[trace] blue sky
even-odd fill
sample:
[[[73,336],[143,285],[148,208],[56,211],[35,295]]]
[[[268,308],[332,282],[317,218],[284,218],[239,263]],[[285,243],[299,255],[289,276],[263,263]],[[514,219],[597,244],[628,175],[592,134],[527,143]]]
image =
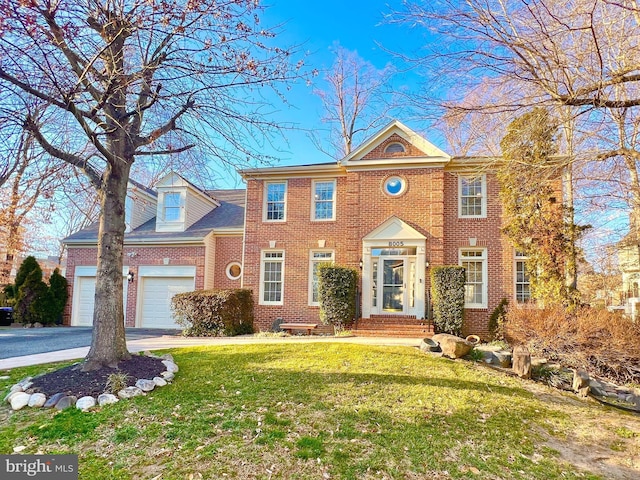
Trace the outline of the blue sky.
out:
[[[360,56],[380,70],[390,63],[398,66],[398,59],[384,49],[394,52],[407,52],[420,47],[422,31],[391,24],[385,17],[391,13],[391,7],[384,1],[349,1],[327,0],[320,2],[304,2],[292,0],[269,0],[261,22],[266,26],[282,25],[283,32],[276,39],[284,45],[298,44],[307,55],[306,61],[309,66],[320,70],[330,67],[334,59],[331,49],[337,45],[351,51],[356,51]],[[287,142],[278,143],[279,152],[275,153],[281,160],[281,165],[314,163],[331,161],[330,157],[318,151],[304,130],[318,130],[328,127],[321,123],[322,107],[320,100],[313,92],[313,88],[322,87],[322,74],[316,78],[314,87],[299,83],[287,94],[291,107],[281,106],[275,118],[297,124],[301,130],[286,131]],[[417,79],[415,74],[406,73],[397,76],[396,82],[415,87]],[[420,132],[421,126],[411,122],[406,118],[397,118]]]

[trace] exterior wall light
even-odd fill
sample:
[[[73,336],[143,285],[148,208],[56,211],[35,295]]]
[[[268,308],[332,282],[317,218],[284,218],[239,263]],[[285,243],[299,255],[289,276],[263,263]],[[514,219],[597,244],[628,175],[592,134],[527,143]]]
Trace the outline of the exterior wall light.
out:
[[[127,275],[127,280],[130,284],[131,283],[133,282],[135,278],[135,274],[131,271],[129,271]]]

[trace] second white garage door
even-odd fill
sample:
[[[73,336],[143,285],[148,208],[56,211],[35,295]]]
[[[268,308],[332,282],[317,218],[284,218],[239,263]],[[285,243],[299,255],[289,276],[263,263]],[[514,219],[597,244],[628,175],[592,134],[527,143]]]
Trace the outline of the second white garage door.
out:
[[[195,286],[194,277],[142,277],[142,290],[140,310],[141,327],[152,328],[183,328],[176,324],[171,312],[171,299],[175,294],[184,292],[193,291]]]

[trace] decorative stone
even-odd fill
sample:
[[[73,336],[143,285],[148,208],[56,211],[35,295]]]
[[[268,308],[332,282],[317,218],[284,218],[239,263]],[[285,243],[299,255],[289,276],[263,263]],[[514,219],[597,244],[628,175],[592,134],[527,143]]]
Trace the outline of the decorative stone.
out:
[[[23,392],[22,388],[17,386],[18,385],[14,385],[10,390],[5,397],[4,396],[3,402],[10,402],[11,396],[15,394],[16,393],[21,393]],[[14,387],[19,387],[17,388]]]
[[[40,322],[36,322],[33,324],[33,328],[43,328],[43,324],[40,323]]]
[[[579,395],[585,398],[589,392],[590,388],[590,381],[588,373],[582,369],[574,370],[574,374],[572,386],[573,390]]]
[[[173,373],[165,371],[161,373],[161,376],[168,382],[173,380],[175,376]]]
[[[46,400],[46,395],[42,393],[35,393],[30,396],[30,398],[28,404],[29,407],[38,408],[42,407],[45,404]]]
[[[432,340],[438,342],[444,355],[451,358],[459,358],[463,357],[469,353],[473,347],[473,344],[462,338],[448,334],[437,334],[432,337]]]
[[[55,407],[58,401],[66,395],[63,393],[56,393],[47,400],[43,406],[45,408],[51,408]]]
[[[2,381],[11,379],[10,378],[10,376],[2,375],[1,377],[0,375],[0,380]]]
[[[140,379],[136,382],[135,386],[139,388],[141,390],[146,392],[151,391],[155,388],[156,385],[154,381],[146,379]]]
[[[94,397],[90,396],[84,396],[77,400],[76,404],[76,408],[85,411],[89,409],[94,407],[96,405],[96,401]]]
[[[167,385],[167,381],[163,378],[159,377],[154,377],[153,380],[156,386],[160,387],[165,386]]]
[[[442,350],[437,342],[430,338],[424,338],[421,342],[419,347],[421,351],[426,352],[439,352]]]
[[[61,397],[59,401],[56,403],[55,408],[58,410],[63,410],[72,407],[76,404],[77,400],[77,397],[73,396],[68,396],[64,395],[66,396]]]
[[[131,386],[124,389],[123,389],[118,392],[118,397],[121,399],[125,399],[132,398],[138,396],[143,395],[143,391],[139,388],[137,387]]]
[[[98,396],[98,403],[101,407],[102,406],[119,402],[119,398],[112,394],[108,393],[104,393]]]
[[[11,396],[10,402],[12,410],[19,410],[23,408],[28,405],[31,395],[23,392],[15,392],[15,394]]]
[[[167,353],[162,355],[158,358],[161,358],[165,360],[171,361],[171,362],[175,363],[174,357],[169,353]]]
[[[179,370],[178,366],[172,361],[170,360],[163,360],[162,362],[166,367],[167,371],[171,373],[177,373]]]
[[[523,345],[518,345],[513,349],[512,362],[512,369],[519,377],[529,379],[527,378],[531,378],[531,357],[528,349]]]
[[[504,350],[499,350],[501,351],[492,352],[492,362],[490,363],[495,363],[503,368],[507,368],[511,367],[512,360],[512,356],[511,352]]]
[[[590,391],[594,395],[604,397],[607,393],[604,385],[595,379],[590,379],[586,371],[582,370],[583,374],[587,375],[588,392]],[[574,389],[576,392],[575,386],[576,382],[580,383],[580,380],[576,379],[577,371],[574,375]],[[582,384],[582,388],[586,387]]]

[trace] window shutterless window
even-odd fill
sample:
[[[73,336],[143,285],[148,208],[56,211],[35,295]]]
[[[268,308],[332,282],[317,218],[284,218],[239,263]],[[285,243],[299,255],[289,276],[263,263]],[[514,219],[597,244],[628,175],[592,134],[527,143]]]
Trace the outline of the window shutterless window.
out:
[[[283,301],[284,257],[284,251],[262,251],[261,272],[260,295],[260,304],[272,304],[281,305]]]
[[[314,181],[312,185],[313,194],[312,201],[312,219],[318,221],[335,219],[335,206],[336,184],[335,180],[330,180],[326,181]]]
[[[486,218],[486,174],[474,177],[459,177],[459,186],[458,190],[459,196],[459,217],[464,218]]]
[[[182,208],[181,195],[179,192],[168,192],[164,194],[163,206],[164,204],[164,221],[181,221],[181,212]]]
[[[465,296],[465,308],[487,308],[487,258],[485,249],[466,250],[464,249],[460,251],[460,265],[464,267],[466,273]]]
[[[265,221],[284,221],[286,218],[286,199],[287,181],[281,182],[268,182],[265,186],[264,211],[263,217]]]
[[[334,262],[334,251],[313,251],[310,253],[309,284],[309,305],[314,306],[319,306],[318,286],[319,284],[318,269],[319,265],[324,262]]]
[[[525,303],[531,300],[530,285],[530,276],[526,264],[527,256],[520,252],[515,252],[515,297],[517,303]]]

